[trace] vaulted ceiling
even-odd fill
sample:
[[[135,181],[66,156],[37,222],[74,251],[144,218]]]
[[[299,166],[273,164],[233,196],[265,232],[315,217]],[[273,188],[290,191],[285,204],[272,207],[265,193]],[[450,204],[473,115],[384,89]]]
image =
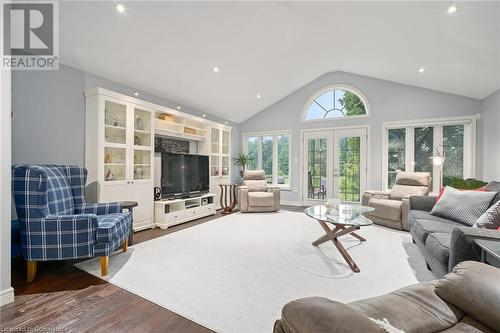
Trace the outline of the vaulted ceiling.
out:
[[[459,2],[457,11],[451,15],[447,11],[451,2],[149,2],[123,2],[125,13],[117,13],[116,2],[60,2],[60,58],[62,63],[180,103],[239,122],[243,121],[325,73],[338,70],[481,99],[500,88],[500,2]],[[422,74],[417,71],[422,67],[426,70]]]

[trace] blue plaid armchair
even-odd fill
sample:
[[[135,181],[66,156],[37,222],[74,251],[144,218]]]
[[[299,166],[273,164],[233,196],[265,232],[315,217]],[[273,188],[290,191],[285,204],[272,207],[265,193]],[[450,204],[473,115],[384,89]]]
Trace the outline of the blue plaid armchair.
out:
[[[19,165],[12,168],[12,191],[20,226],[22,253],[28,265],[28,282],[32,282],[36,275],[36,262],[45,261],[85,258],[101,256],[101,275],[107,275],[108,256],[121,245],[125,252],[127,248],[127,241],[132,225],[132,213],[123,213],[119,203],[86,203],[84,197],[84,190],[87,174],[86,169],[76,166],[46,165]]]

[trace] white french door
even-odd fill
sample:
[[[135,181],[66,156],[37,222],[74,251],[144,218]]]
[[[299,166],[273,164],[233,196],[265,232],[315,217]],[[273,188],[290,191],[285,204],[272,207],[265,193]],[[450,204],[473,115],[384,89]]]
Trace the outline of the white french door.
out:
[[[312,131],[303,133],[303,169],[302,192],[303,190],[302,201],[302,205],[314,205],[325,201],[327,197],[332,197],[333,187],[333,131]]]
[[[360,202],[362,195],[366,188],[367,176],[367,166],[366,162],[367,156],[367,129],[363,128],[356,129],[340,129],[309,131],[303,132],[303,160],[302,205],[316,205],[331,197],[338,198],[344,201]]]

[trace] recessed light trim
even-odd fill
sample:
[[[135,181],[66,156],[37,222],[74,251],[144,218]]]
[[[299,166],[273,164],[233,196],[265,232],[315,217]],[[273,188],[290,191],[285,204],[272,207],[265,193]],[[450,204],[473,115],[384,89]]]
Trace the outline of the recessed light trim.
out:
[[[448,7],[447,12],[449,14],[453,14],[457,12],[458,8],[456,5],[450,5],[452,6]]]
[[[135,96],[139,96],[139,93],[136,91],[134,91],[133,95]]]
[[[216,66],[213,67],[213,72],[218,73],[219,72],[219,68]]]
[[[425,72],[425,68],[424,67],[420,67],[418,70],[418,73],[422,73]]]
[[[206,118],[206,114],[202,114],[202,117],[205,118]]]
[[[181,108],[181,106],[179,105],[175,108],[178,110],[182,109]]]
[[[228,121],[226,121],[223,123],[227,125],[228,123]]]
[[[125,13],[126,10],[124,5],[122,4],[116,4],[116,9],[118,13]]]
[[[260,93],[259,95],[258,93],[256,96],[257,99],[260,99],[261,97]]]

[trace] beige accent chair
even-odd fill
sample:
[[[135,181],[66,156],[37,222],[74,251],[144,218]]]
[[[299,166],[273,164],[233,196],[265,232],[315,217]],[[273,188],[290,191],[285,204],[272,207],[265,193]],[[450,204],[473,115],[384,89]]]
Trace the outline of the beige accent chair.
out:
[[[264,170],[244,170],[243,185],[238,188],[240,209],[241,212],[267,212],[278,211],[280,208],[280,189],[269,187],[266,180]]]
[[[479,262],[467,261],[461,263],[454,268],[453,273],[447,274],[443,279],[411,285],[390,293],[345,304],[320,297],[301,298],[283,306],[281,319],[276,320],[273,333],[320,333],[367,332],[374,333],[397,332],[387,326],[390,325],[399,331],[407,333],[433,333],[437,332],[456,333],[498,333],[500,328],[500,269]],[[389,324],[380,323],[385,319]],[[378,324],[372,320],[378,320]]]
[[[409,231],[409,224],[407,220],[407,216],[410,209],[409,200],[409,196],[428,196],[430,187],[432,183],[431,173],[427,172],[397,172],[395,183],[390,191],[377,191],[371,190],[367,191],[363,194],[362,201],[363,205],[375,208],[375,210],[365,215],[376,224],[396,229]]]

